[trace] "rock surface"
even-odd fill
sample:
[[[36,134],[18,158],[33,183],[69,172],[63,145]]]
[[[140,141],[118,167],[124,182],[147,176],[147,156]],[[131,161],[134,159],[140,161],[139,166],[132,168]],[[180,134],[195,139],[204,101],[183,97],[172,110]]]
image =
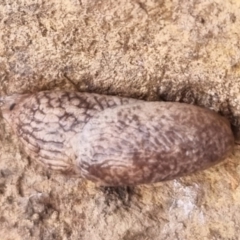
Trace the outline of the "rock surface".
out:
[[[168,0],[124,1],[51,0],[47,1],[35,0],[15,1],[0,1],[0,95],[35,92],[43,90],[66,89],[131,97],[139,99],[187,102],[212,109],[226,116],[232,122],[237,136],[240,125],[240,84],[239,80],[240,64],[239,38],[240,26],[240,2],[217,0],[190,1]],[[167,182],[130,188],[102,188],[84,180],[47,170],[30,159],[22,150],[17,139],[0,117],[0,224],[0,239],[60,239],[105,240],[116,239],[131,240],[151,239],[155,240],[168,239],[239,239],[240,211],[240,169],[239,162],[240,152],[237,144],[232,155],[223,163],[201,173]]]

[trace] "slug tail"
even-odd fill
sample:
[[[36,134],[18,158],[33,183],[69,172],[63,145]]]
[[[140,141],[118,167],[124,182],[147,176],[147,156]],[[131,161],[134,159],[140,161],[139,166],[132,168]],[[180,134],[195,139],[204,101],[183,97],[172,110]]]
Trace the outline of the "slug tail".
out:
[[[3,117],[4,118],[8,121],[9,121],[11,117],[13,112],[17,109],[19,105],[22,101],[24,99],[30,95],[28,94],[12,94],[14,95],[6,96],[1,96],[0,99],[0,107]]]

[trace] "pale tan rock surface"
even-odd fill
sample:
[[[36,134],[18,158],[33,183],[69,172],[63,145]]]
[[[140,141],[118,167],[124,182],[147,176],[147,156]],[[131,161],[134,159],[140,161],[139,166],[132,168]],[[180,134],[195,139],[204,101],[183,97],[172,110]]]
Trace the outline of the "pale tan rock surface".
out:
[[[149,100],[168,100],[192,103],[210,108],[223,114],[238,128],[240,124],[240,95],[239,68],[240,52],[239,48],[240,32],[240,2],[219,0],[193,1],[123,1],[52,0],[48,1],[26,0],[18,1],[0,1],[0,95],[31,92],[49,89],[76,90],[132,97]],[[239,239],[240,231],[240,169],[239,165],[240,153],[237,144],[233,154],[222,164],[198,174],[168,182],[132,188],[106,189],[97,187],[92,183],[44,169],[25,155],[16,138],[0,117],[0,239],[6,240],[31,239],[94,239],[152,240],[173,239]]]

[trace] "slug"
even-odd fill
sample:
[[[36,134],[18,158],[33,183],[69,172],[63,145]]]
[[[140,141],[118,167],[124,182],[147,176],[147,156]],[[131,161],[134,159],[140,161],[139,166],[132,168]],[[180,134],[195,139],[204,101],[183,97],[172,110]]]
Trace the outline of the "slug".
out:
[[[213,166],[225,158],[232,150],[234,143],[234,138],[228,121],[223,117],[210,110],[195,106],[182,103],[164,102],[149,102],[127,98],[85,93],[56,91],[58,92],[45,91],[34,94],[17,94],[0,98],[2,114],[4,119],[10,124],[13,130],[22,142],[27,154],[49,168],[67,172],[74,171],[82,177],[105,186],[113,186],[145,184],[174,179]]]

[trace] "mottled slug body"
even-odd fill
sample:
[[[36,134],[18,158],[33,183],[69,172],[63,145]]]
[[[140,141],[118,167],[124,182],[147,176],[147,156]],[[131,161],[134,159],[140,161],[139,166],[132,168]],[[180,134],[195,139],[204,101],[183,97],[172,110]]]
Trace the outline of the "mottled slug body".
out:
[[[2,108],[3,116],[11,125],[14,131],[23,143],[28,154],[51,168],[67,171],[73,170],[85,178],[106,185],[129,185],[151,183],[171,179],[204,169],[217,163],[225,157],[232,149],[234,142],[232,131],[226,119],[209,110],[187,104],[163,102],[150,102],[118,97],[84,93],[70,92],[50,92],[46,91],[35,94],[15,95],[3,98],[3,104]]]

